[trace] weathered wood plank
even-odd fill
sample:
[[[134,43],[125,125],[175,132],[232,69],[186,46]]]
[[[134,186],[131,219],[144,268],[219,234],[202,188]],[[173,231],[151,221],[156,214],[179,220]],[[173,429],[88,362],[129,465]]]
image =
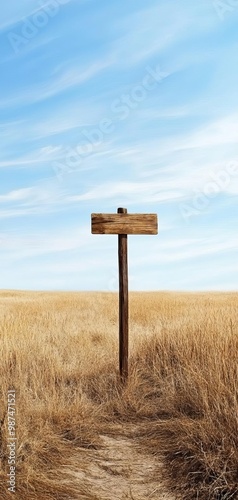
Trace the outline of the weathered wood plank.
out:
[[[157,214],[130,214],[126,213],[110,214],[97,214],[93,213],[92,216],[92,234],[137,234],[154,235],[158,234],[158,221]]]

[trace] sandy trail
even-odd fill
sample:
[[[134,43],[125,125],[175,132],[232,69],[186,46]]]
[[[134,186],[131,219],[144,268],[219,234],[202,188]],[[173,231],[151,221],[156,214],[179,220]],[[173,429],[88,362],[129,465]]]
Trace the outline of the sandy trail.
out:
[[[156,469],[158,472],[158,461],[152,456],[142,453],[138,450],[138,446],[133,439],[123,436],[112,437],[107,435],[100,435],[102,447],[98,450],[84,451],[85,459],[85,468],[76,469],[76,462],[74,459],[74,479],[80,479],[87,486],[87,490],[101,500],[174,500],[174,498],[164,490],[161,481],[161,477],[157,478]]]

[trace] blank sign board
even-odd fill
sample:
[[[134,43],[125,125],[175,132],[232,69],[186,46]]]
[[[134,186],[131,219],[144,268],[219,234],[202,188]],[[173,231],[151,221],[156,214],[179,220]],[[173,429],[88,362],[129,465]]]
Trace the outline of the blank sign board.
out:
[[[143,235],[154,235],[158,234],[158,219],[157,214],[130,214],[126,213],[112,214],[101,214],[92,214],[92,234],[106,234]]]

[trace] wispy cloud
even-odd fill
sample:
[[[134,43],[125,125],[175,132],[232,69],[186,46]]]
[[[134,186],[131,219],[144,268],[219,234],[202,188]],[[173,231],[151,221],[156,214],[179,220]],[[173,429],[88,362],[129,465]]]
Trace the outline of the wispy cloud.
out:
[[[130,204],[137,203],[143,195],[143,203],[162,202],[174,200],[179,198],[179,192],[173,191],[164,191],[160,188],[159,184],[155,185],[154,183],[128,182],[117,182],[115,183],[105,183],[81,195],[69,196],[66,201],[77,202],[87,200],[99,200],[97,201],[108,199],[121,200]]]
[[[24,258],[40,256],[41,255],[55,254],[63,252],[67,252],[73,250],[78,250],[83,247],[87,246],[90,236],[87,226],[78,225],[72,229],[66,229],[59,231],[50,231],[42,229],[34,232],[24,234],[3,232],[0,235],[0,250],[13,260],[20,260]]]
[[[59,190],[57,184],[47,181],[45,181],[36,185],[11,191],[0,195],[0,204],[1,208],[0,213],[0,219],[27,216],[35,214],[44,214],[52,212],[58,212],[62,210],[64,206],[61,206],[62,194]]]
[[[159,241],[155,243],[152,242],[150,246],[150,264],[153,265],[163,264],[194,260],[198,259],[203,259],[209,256],[214,256],[217,254],[223,254],[227,252],[238,250],[238,244],[236,238],[230,234],[229,240],[225,241],[217,236],[213,237],[209,237],[209,246],[208,243],[208,235],[203,238],[197,238],[195,237],[190,239],[186,238],[183,239],[178,237],[176,239],[176,249],[174,240],[172,241]],[[138,257],[134,257],[134,265],[139,265],[146,264],[147,257],[143,256]]]
[[[16,202],[17,201],[27,200],[30,198],[34,198],[35,194],[35,190],[32,188],[25,188],[23,189],[15,190],[8,193],[4,195],[0,195],[0,203]]]
[[[60,146],[45,146],[41,148],[32,152],[32,153],[17,157],[10,160],[5,160],[0,162],[0,168],[3,168],[17,166],[31,166],[34,168],[35,164],[40,164],[52,161],[61,157],[63,148]]]
[[[92,63],[89,67],[80,67],[80,63],[71,67],[64,68],[52,75],[50,81],[32,86],[26,90],[19,90],[17,96],[13,96],[9,99],[2,99],[0,102],[0,106],[2,109],[14,107],[18,105],[27,105],[39,102],[55,96],[73,87],[76,87],[84,84],[110,65],[110,60],[103,60],[96,63]]]
[[[212,28],[216,21],[206,13],[206,3],[200,2],[204,8],[198,9],[191,8],[188,3],[182,2],[176,8],[173,1],[168,1],[165,3],[157,4],[140,9],[135,13],[131,14],[124,22],[120,24],[120,28],[123,34],[114,44],[115,58],[120,66],[127,66],[140,63],[154,56],[158,56],[188,37],[188,32],[201,32],[201,23],[198,22],[199,18],[203,18],[202,30],[205,32]]]

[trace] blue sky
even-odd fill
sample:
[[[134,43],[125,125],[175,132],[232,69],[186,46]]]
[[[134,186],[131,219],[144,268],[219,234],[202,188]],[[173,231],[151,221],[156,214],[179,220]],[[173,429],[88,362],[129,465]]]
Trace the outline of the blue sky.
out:
[[[129,2],[88,0],[13,0],[2,5],[0,25],[0,58],[1,64],[0,125],[1,143],[0,166],[0,287],[8,289],[75,290],[117,290],[117,236],[91,235],[91,212],[115,213],[121,205],[133,213],[157,213],[159,218],[159,236],[129,236],[129,269],[131,290],[237,290],[238,272],[237,258],[238,130],[237,56],[238,50],[238,2],[234,0],[167,1],[133,0]]]

